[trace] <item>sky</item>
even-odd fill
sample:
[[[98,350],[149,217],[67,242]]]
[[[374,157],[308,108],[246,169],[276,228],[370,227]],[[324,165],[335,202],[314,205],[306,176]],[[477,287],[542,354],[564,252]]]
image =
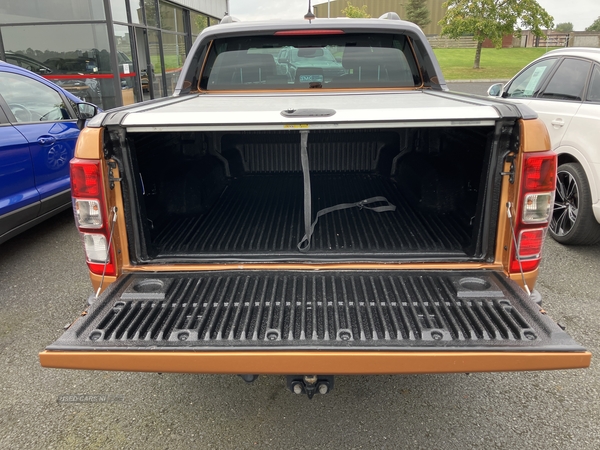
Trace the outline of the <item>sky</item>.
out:
[[[308,0],[229,0],[232,16],[244,21],[271,19],[301,19],[308,10]],[[553,17],[555,24],[566,22],[573,23],[575,31],[584,31],[586,27],[590,26],[594,20],[600,16],[600,0],[536,0]],[[328,3],[322,0],[313,0],[312,4]]]

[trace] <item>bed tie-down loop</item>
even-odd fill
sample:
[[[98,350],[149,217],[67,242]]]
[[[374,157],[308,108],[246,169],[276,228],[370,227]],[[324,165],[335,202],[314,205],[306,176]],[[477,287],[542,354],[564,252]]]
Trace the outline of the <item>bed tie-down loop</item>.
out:
[[[312,236],[319,218],[332,212],[353,208],[366,209],[377,213],[388,212],[392,212],[396,210],[396,206],[392,204],[383,196],[377,196],[365,199],[352,203],[344,203],[321,209],[317,213],[314,221],[311,222],[312,216],[310,169],[308,154],[308,130],[301,130],[301,162],[303,174],[304,188],[304,216],[305,234],[297,246],[298,250],[302,252],[306,252],[310,249]],[[379,203],[384,203],[377,206],[372,206]]]

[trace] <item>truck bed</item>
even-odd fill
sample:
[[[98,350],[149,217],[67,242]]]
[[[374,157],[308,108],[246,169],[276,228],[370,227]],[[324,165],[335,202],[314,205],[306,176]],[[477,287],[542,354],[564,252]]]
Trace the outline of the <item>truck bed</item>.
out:
[[[316,256],[331,254],[332,249],[337,254],[367,255],[396,254],[400,252],[406,257],[417,257],[423,253],[436,254],[442,257],[465,256],[462,250],[470,241],[469,225],[451,213],[425,212],[419,210],[396,188],[391,180],[374,174],[315,174],[312,180],[315,211],[341,203],[350,203],[376,196],[384,196],[396,207],[395,211],[376,213],[365,209],[353,208],[335,212],[321,217],[315,229],[310,254]],[[199,216],[172,218],[156,237],[155,243],[161,256],[178,257],[196,257],[203,253],[220,256],[232,253],[272,256],[279,255],[297,255],[297,245],[304,233],[302,218],[303,187],[301,174],[253,176],[232,180],[211,210]]]

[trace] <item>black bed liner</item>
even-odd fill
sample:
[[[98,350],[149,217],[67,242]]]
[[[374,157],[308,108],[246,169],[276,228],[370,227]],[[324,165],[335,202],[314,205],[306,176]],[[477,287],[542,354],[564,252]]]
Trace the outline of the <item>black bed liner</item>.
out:
[[[333,212],[321,218],[315,229],[309,254],[313,256],[350,255],[356,256],[364,255],[400,254],[404,257],[420,257],[433,254],[438,257],[464,257],[463,248],[469,244],[471,238],[469,226],[459,219],[457,214],[421,211],[403,195],[390,179],[375,174],[357,173],[341,174],[323,173],[311,175],[313,206],[313,212],[341,203],[354,202],[376,196],[384,196],[396,207],[395,211],[382,213],[356,208]],[[302,256],[296,248],[304,233],[302,209],[303,201],[302,174],[278,174],[274,175],[254,175],[232,180],[212,209],[201,216],[175,217],[153,238],[159,256],[196,257],[244,255],[261,256]]]
[[[48,350],[132,350],[141,351],[174,350],[316,350],[491,351],[577,352],[584,350],[540,311],[539,307],[513,282],[494,271],[255,271],[248,270],[183,273],[129,274],[121,277]]]

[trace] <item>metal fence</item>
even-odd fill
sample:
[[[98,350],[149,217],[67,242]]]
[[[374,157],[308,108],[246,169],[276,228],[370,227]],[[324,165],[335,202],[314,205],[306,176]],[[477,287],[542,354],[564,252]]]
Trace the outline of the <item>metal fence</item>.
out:
[[[477,48],[477,41],[470,36],[464,36],[457,39],[442,37],[438,35],[433,36],[426,36],[432,48]]]

